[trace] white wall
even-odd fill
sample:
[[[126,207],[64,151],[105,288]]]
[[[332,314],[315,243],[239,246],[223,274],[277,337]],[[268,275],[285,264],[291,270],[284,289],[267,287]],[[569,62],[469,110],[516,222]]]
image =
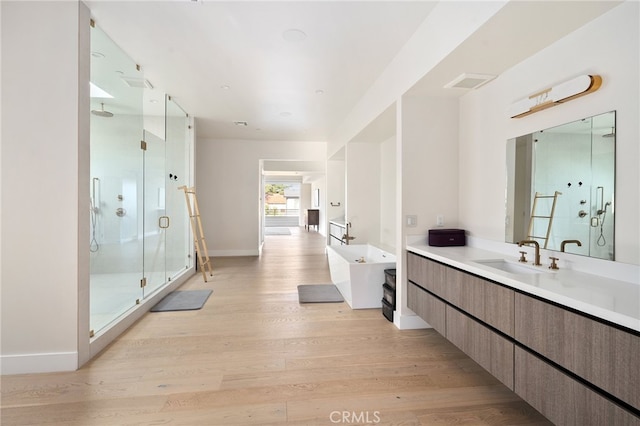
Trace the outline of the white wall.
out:
[[[342,159],[338,160],[327,160],[326,173],[327,196],[326,200],[327,206],[326,208],[328,220],[339,219],[343,219],[345,215],[345,161]]]
[[[505,144],[507,139],[612,110],[617,110],[616,169],[616,261],[640,265],[640,192],[640,177],[638,163],[640,157],[639,100],[639,32],[638,28],[639,2],[630,1],[615,8],[535,55],[515,66],[488,84],[461,98],[460,127],[460,191],[459,198],[461,226],[469,230],[473,236],[496,241],[504,241]],[[540,90],[562,82],[582,74],[600,74],[603,79],[602,87],[596,92],[520,119],[508,118],[507,109],[510,104]]]
[[[404,248],[407,235],[422,235],[426,240],[428,229],[436,226],[436,216],[444,215],[445,227],[454,228],[458,226],[458,99],[449,99],[403,96],[398,103],[398,179],[400,196],[398,216],[396,220],[399,230],[397,240],[398,247]],[[397,260],[397,286],[396,295],[397,305],[395,322],[401,328],[425,325],[406,307],[406,256],[398,255]],[[406,227],[406,215],[414,215],[418,218],[416,227]]]
[[[397,172],[396,161],[396,137],[394,136],[380,144],[380,164],[379,168],[380,178],[380,223],[379,238],[381,247],[395,253],[396,247],[396,236],[397,232],[396,213],[396,176]]]
[[[326,142],[257,141],[253,140],[221,140],[199,139],[197,143],[196,174],[196,189],[206,241],[211,256],[245,256],[258,255],[260,239],[259,235],[260,199],[260,160],[281,160],[326,161]]]
[[[369,244],[380,245],[380,208],[381,202],[380,179],[380,147],[379,143],[351,142],[346,147],[346,220],[352,224],[348,234],[357,238],[349,244]]]
[[[89,78],[88,9],[80,2],[2,2],[2,168],[2,269],[1,273],[2,305],[2,374],[76,369],[88,356],[89,220],[89,156],[89,106],[88,85]]]

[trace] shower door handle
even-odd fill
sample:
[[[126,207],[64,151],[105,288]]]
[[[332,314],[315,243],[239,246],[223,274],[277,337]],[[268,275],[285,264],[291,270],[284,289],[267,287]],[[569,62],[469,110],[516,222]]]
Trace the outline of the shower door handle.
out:
[[[159,228],[164,229],[169,228],[170,224],[170,218],[167,216],[160,216],[159,219],[158,224]]]

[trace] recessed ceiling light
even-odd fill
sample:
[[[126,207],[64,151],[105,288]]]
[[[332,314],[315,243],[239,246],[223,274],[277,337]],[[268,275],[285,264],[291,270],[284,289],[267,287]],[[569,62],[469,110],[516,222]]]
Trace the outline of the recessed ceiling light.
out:
[[[153,104],[157,104],[158,102],[159,101],[155,99],[152,99],[148,101]]]
[[[289,29],[283,32],[283,38],[285,41],[292,42],[299,42],[304,40],[308,36],[302,30],[296,29]]]
[[[224,90],[229,90],[230,88],[230,86],[225,84],[226,85],[221,85],[220,88]]]
[[[319,89],[315,91],[315,94],[320,95],[324,94],[324,90],[320,89]]]
[[[285,111],[278,114],[282,117],[289,117],[293,114],[290,112]]]
[[[444,86],[444,88],[453,88],[474,89],[478,88],[496,77],[495,75],[465,73],[464,73],[449,83]]]
[[[91,54],[92,57],[97,58],[103,58],[106,56],[102,53],[97,51],[92,51]]]

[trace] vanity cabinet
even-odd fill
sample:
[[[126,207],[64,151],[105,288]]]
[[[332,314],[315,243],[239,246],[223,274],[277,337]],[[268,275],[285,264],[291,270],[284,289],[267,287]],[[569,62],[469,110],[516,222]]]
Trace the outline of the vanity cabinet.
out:
[[[640,338],[636,333],[529,295],[525,293],[418,255],[408,251],[407,260],[407,275],[408,281],[407,306],[466,354],[553,422],[564,425],[640,425]]]
[[[446,330],[445,326],[446,322],[445,303],[414,283],[408,282],[407,302],[408,307],[429,324],[442,335],[446,336]]]
[[[312,227],[310,226],[315,226],[317,231],[319,224],[319,210],[317,209],[307,209],[306,218],[306,227],[308,231]]]
[[[470,357],[511,389],[513,389],[513,343],[501,336],[482,322],[497,328],[513,332],[513,290],[502,287],[414,254],[408,252],[408,286],[407,303],[409,308]],[[505,308],[512,315],[497,314],[502,311],[498,306]]]
[[[512,390],[514,389],[514,343],[510,341],[468,316],[449,305],[446,309],[446,338],[495,377]]]
[[[640,425],[640,419],[618,405],[562,372],[540,358],[519,347],[515,347],[515,393],[555,424],[579,426],[588,425]]]
[[[407,262],[407,269],[408,279],[421,287],[446,300],[446,275],[447,267],[438,263],[409,252]]]
[[[537,353],[572,372],[619,399],[635,407],[640,407],[640,337],[584,316],[523,294],[516,294],[515,339]]]
[[[510,289],[475,276],[455,269],[442,266],[446,271],[446,299],[453,305],[509,336],[513,336],[514,322],[514,291]]]

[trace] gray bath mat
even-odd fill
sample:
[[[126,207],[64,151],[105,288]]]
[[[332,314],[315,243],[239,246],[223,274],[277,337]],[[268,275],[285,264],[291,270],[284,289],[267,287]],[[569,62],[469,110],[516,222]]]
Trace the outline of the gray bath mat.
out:
[[[175,291],[170,293],[166,296],[151,309],[151,312],[180,311],[187,310],[197,310],[202,308],[212,292],[212,290],[192,290],[188,291]]]
[[[336,286],[332,284],[312,284],[310,285],[298,285],[298,289],[299,303],[330,303],[343,302],[344,300]]]

